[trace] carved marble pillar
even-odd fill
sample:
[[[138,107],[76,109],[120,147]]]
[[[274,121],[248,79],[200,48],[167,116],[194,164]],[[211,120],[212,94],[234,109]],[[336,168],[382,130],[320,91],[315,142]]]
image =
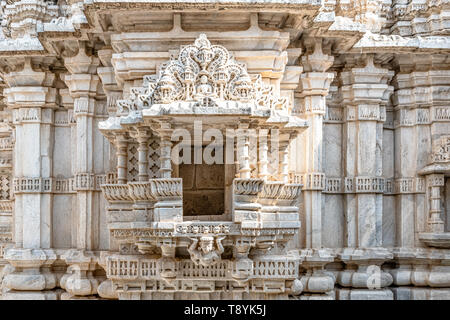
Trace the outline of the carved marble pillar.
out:
[[[285,184],[289,182],[289,141],[284,141],[280,142],[280,154],[281,152],[280,159],[280,171],[280,175],[281,181],[285,183]]]
[[[117,109],[117,105],[116,104],[117,100],[121,99],[123,95],[122,90],[119,86],[116,80],[114,72],[114,68],[112,66],[111,61],[113,50],[109,48],[104,48],[106,49],[99,50],[98,53],[99,58],[103,66],[97,68],[97,73],[100,78],[103,89],[107,97],[107,110],[110,115],[114,115]]]
[[[308,121],[309,127],[303,135],[303,140],[297,141],[303,144],[301,148],[304,157],[298,157],[298,163],[297,167],[303,174],[304,211],[305,221],[304,231],[305,233],[305,246],[308,248],[320,248],[322,243],[322,233],[321,212],[322,200],[321,193],[324,187],[324,176],[322,168],[322,143],[323,121],[326,110],[326,97],[328,93],[329,87],[334,77],[333,73],[325,72],[333,65],[334,58],[324,53],[322,49],[322,39],[313,42],[314,51],[302,57],[302,63],[304,68],[304,72],[300,77],[302,90],[299,96],[302,100],[300,115]]]
[[[171,154],[171,149],[172,145],[171,138],[172,130],[169,123],[161,123],[161,127],[157,129],[159,134],[161,138],[160,147],[161,152],[160,159],[161,166],[160,167],[160,178],[171,178],[172,173]]]
[[[347,248],[337,255],[346,265],[347,269],[340,272],[337,279],[339,284],[344,287],[352,287],[351,291],[344,289],[338,290],[339,299],[360,299],[376,296],[380,299],[393,299],[392,292],[384,288],[392,284],[392,276],[381,269],[381,265],[387,260],[393,257],[392,253],[382,247],[382,218],[384,183],[382,168],[382,145],[383,123],[385,119],[385,106],[392,90],[388,84],[394,72],[374,65],[373,56],[368,56],[364,67],[351,66],[346,68],[341,74],[342,85],[341,89],[345,113],[344,131],[343,135],[345,187],[344,210],[346,221],[346,237],[343,241]]]
[[[238,128],[237,145],[237,149],[239,168],[239,177],[245,179],[249,179],[251,175],[251,172],[249,158],[250,160],[249,151],[249,146],[250,140],[248,128],[248,123],[240,123]]]
[[[69,267],[68,272],[61,280],[61,286],[71,295],[77,295],[81,296],[95,294],[97,285],[96,281],[91,280],[96,263],[92,251],[97,245],[98,232],[95,232],[95,222],[98,214],[95,210],[94,203],[95,199],[94,192],[95,186],[94,167],[94,116],[99,78],[95,73],[99,64],[98,58],[86,54],[85,44],[80,41],[78,53],[74,56],[65,58],[65,65],[69,72],[64,79],[74,103],[74,115],[76,123],[76,146],[75,187],[77,194],[77,217],[78,225],[76,237],[76,250],[69,251],[64,257]]]
[[[11,124],[11,111],[5,108],[7,107],[0,104],[0,108],[4,109],[0,111],[0,115],[4,117],[2,122],[0,120],[0,286],[1,288],[3,275],[10,271],[12,267],[8,263],[4,258],[4,254],[6,250],[14,246],[12,233],[14,220],[13,213],[14,202],[13,193],[13,159],[14,137],[13,132],[14,128]],[[0,290],[0,298],[1,300],[2,290]]]
[[[258,161],[259,159],[258,166],[258,177],[263,180],[266,181],[269,174],[268,171],[268,138],[269,130],[267,129],[259,129],[259,137],[258,135],[259,148],[258,155],[259,153]]]
[[[138,147],[138,157],[139,171],[138,175],[139,181],[148,181],[149,177],[148,172],[148,153],[149,149],[148,145],[149,133],[147,129],[143,128],[139,128],[138,131],[137,135]]]
[[[117,108],[117,101],[123,98],[123,91],[118,84],[114,73],[114,69],[111,62],[113,51],[111,48],[105,48],[97,51],[97,53],[102,65],[97,68],[97,73],[100,79],[103,90],[106,95],[106,110],[109,116],[115,115]],[[109,144],[109,164],[110,168],[116,167],[116,151],[114,148],[114,144]]]
[[[53,132],[54,110],[56,106],[56,89],[52,87],[55,78],[54,74],[48,71],[34,71],[32,58],[25,58],[24,64],[20,71],[14,71],[4,75],[5,79],[9,86],[4,92],[8,105],[12,110],[16,141],[14,149],[15,164],[14,169],[15,203],[15,247],[6,252],[5,259],[15,268],[14,272],[7,275],[4,280],[4,287],[11,289],[4,294],[4,299],[22,299],[31,297],[37,299],[56,299],[56,294],[40,292],[51,289],[57,285],[55,275],[49,273],[49,266],[57,258],[52,248],[52,182]]]
[[[118,134],[115,139],[116,150],[117,156],[117,179],[119,184],[126,184],[127,182],[127,155],[128,141],[127,137],[123,134]]]
[[[382,243],[382,193],[384,189],[384,180],[382,176],[381,158],[382,144],[382,124],[385,120],[385,109],[381,106],[382,102],[387,100],[387,95],[391,90],[388,83],[394,72],[374,66],[373,56],[369,56],[364,68],[353,67],[341,73],[343,102],[345,107],[344,142],[346,189],[346,199],[345,203],[347,231],[346,246],[351,247],[380,247]]]
[[[303,186],[303,220],[302,227],[304,235],[304,245],[307,249],[301,250],[300,254],[304,259],[302,266],[306,272],[299,277],[303,285],[303,293],[300,299],[334,299],[332,292],[335,280],[324,269],[327,264],[333,261],[333,255],[326,250],[322,249],[322,192],[324,188],[325,177],[322,166],[323,142],[323,123],[326,112],[326,99],[334,74],[326,71],[332,66],[334,58],[326,53],[322,45],[322,39],[306,39],[305,44],[308,49],[302,57],[303,72],[300,77],[300,89],[296,97],[300,99],[300,107],[292,112],[308,121],[309,128],[296,139],[296,162],[297,172],[301,173],[301,182]]]
[[[429,213],[427,221],[428,227],[428,231],[434,233],[440,233],[444,232],[444,222],[441,217],[442,208],[441,207],[441,189],[444,185],[444,174],[431,174],[426,177],[427,193],[429,194],[428,199],[429,197]]]
[[[423,72],[411,71],[411,57],[401,56],[397,58],[400,68],[399,73],[394,77],[393,82],[395,89],[392,100],[395,108],[395,119],[394,123],[395,131],[395,178],[394,191],[396,199],[396,246],[411,248],[420,244],[415,232],[426,230],[427,216],[425,198],[425,182],[423,177],[418,176],[417,172],[427,164],[429,154],[431,150],[430,110],[429,106],[432,102],[427,93],[431,91],[430,84],[441,84],[442,79],[439,72]]]

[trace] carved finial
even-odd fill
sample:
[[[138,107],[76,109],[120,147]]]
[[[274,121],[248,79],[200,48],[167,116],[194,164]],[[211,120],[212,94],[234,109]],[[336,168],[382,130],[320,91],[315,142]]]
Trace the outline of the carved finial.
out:
[[[200,48],[209,48],[211,47],[211,43],[210,42],[207,38],[206,34],[202,34],[204,33],[200,34],[198,38],[195,40],[194,45]]]

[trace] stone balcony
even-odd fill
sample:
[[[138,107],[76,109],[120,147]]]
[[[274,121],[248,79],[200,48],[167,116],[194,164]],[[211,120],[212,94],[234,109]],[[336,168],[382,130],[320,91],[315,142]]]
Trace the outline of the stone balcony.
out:
[[[114,253],[106,255],[105,262],[108,278],[113,281],[117,292],[125,293],[138,282],[142,292],[165,291],[194,291],[198,290],[210,292],[218,290],[241,289],[245,291],[284,293],[288,292],[298,277],[299,256],[286,250],[286,245],[300,228],[298,200],[301,193],[302,184],[287,184],[278,181],[266,182],[261,179],[249,179],[235,178],[233,182],[232,197],[233,205],[231,221],[209,221],[189,220],[190,216],[183,216],[183,197],[182,178],[160,178],[142,182],[130,182],[126,184],[105,184],[101,186],[104,195],[109,204],[108,209],[108,226],[112,238],[120,243],[120,254]]]

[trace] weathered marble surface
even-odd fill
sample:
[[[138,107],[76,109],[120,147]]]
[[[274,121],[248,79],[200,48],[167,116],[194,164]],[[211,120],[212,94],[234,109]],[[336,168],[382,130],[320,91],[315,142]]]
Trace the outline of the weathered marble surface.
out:
[[[9,0],[0,2],[0,274],[1,299],[266,299],[450,299],[450,61],[450,10],[446,1],[410,0],[321,1],[317,0],[224,1],[108,0]],[[171,151],[177,142],[171,136],[175,129],[184,129],[187,133],[238,130],[236,141],[224,143],[237,158],[220,165],[199,164],[180,166],[171,161]],[[129,283],[141,283],[138,292],[127,291]],[[254,138],[251,131],[275,141]]]

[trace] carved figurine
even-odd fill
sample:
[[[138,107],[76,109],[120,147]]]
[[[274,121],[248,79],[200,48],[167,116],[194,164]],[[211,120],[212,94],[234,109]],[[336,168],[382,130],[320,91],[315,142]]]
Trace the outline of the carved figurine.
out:
[[[213,93],[213,89],[211,85],[208,82],[208,78],[206,75],[202,75],[200,78],[200,83],[197,85],[196,90],[196,95],[199,97],[204,97],[209,96]]]
[[[201,265],[207,267],[215,264],[221,260],[221,255],[224,251],[224,249],[221,242],[225,237],[216,238],[212,236],[203,236],[199,238],[190,238],[194,242],[189,246],[188,251],[190,253],[192,261],[197,265]]]

